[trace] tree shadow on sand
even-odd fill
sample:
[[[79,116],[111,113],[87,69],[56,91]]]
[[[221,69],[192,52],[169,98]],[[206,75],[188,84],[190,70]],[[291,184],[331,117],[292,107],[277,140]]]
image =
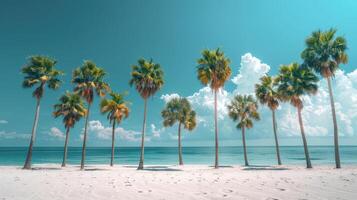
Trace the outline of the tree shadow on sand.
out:
[[[144,167],[144,169],[142,170],[149,171],[183,171],[180,169],[171,168],[167,166],[147,166],[149,167]]]
[[[218,167],[220,168],[233,168],[233,166],[225,165],[221,166]],[[209,166],[210,168],[214,168],[214,166]]]
[[[107,171],[110,169],[96,168],[85,168],[84,171]]]
[[[31,170],[60,170],[63,168],[57,167],[35,167],[31,168]]]
[[[245,167],[241,170],[250,171],[252,171],[257,170],[255,171],[263,170],[261,171],[266,170],[278,170],[276,171],[283,170],[290,170],[289,168],[278,166],[261,165],[260,165],[251,165],[247,166],[243,166]]]

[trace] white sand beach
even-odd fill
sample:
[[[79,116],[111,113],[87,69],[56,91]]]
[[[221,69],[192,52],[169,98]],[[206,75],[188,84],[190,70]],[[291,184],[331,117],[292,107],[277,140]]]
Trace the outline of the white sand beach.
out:
[[[142,171],[137,171],[135,166],[119,166],[111,167],[102,165],[88,166],[85,171],[80,171],[77,165],[64,168],[54,165],[47,164],[45,165],[35,165],[33,170],[22,170],[18,167],[6,166],[0,167],[0,200],[25,199],[47,200],[52,199],[59,199],[63,200],[70,199],[80,200],[103,199],[107,200],[116,199],[233,199],[315,199],[357,199],[357,166],[345,166],[341,169],[337,170],[330,166],[317,166],[312,169],[295,166],[252,166],[247,168],[239,166],[225,167],[214,169],[208,166],[197,165],[175,166],[148,166]]]

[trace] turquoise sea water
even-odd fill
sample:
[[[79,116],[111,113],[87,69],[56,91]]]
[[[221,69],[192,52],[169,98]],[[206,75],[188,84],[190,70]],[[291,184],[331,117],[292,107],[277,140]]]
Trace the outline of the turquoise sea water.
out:
[[[154,165],[171,165],[178,163],[177,147],[147,147],[145,150],[145,164]],[[183,152],[184,164],[212,164],[214,159],[214,147],[184,147]],[[276,160],[275,147],[248,147],[248,158],[251,165],[272,165],[276,164]],[[33,164],[50,163],[62,163],[63,147],[39,147],[34,149],[33,156]],[[23,164],[27,150],[27,147],[0,147],[0,165],[16,165],[20,166]],[[313,165],[324,164],[334,164],[334,155],[333,146],[310,146],[309,149]],[[283,164],[301,165],[305,165],[305,161],[303,148],[299,146],[285,146],[281,148],[281,155]],[[242,147],[220,147],[220,165],[239,165],[244,163],[243,160]],[[125,147],[116,149],[115,164],[125,164],[136,165],[138,162],[140,149],[136,147]],[[87,164],[109,164],[111,149],[106,147],[97,147],[95,148],[87,148],[86,161]],[[357,146],[340,146],[342,164],[357,164]],[[79,164],[81,156],[81,147],[70,147],[68,154],[68,164]]]

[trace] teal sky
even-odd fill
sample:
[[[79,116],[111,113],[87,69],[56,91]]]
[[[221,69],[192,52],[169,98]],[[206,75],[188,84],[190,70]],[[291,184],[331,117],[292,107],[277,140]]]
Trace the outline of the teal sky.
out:
[[[83,0],[58,0],[54,1],[38,0],[1,0],[0,5],[0,89],[1,93],[0,116],[0,146],[24,146],[28,145],[35,109],[35,99],[31,97],[32,89],[21,89],[23,76],[20,71],[28,56],[38,54],[51,56],[58,60],[57,68],[65,72],[64,83],[58,91],[46,91],[41,106],[40,120],[36,145],[41,146],[63,146],[63,139],[58,131],[64,131],[61,119],[54,120],[51,114],[53,105],[66,90],[72,90],[71,79],[72,70],[89,58],[107,71],[106,80],[116,92],[128,91],[127,100],[131,102],[131,116],[120,125],[123,129],[123,137],[118,139],[118,145],[138,146],[137,140],[126,140],[124,134],[131,134],[138,138],[136,132],[140,132],[143,116],[143,102],[135,90],[129,87],[131,66],[141,57],[152,58],[162,66],[165,73],[165,86],[149,101],[147,131],[149,140],[147,146],[173,146],[177,144],[175,139],[176,127],[169,129],[162,129],[160,112],[164,105],[161,95],[176,93],[182,96],[192,96],[203,87],[196,78],[196,61],[202,49],[220,47],[232,61],[232,79],[239,73],[242,56],[248,53],[270,66],[269,74],[276,74],[279,65],[300,61],[300,53],[304,47],[304,39],[313,31],[333,27],[338,29],[337,34],[345,37],[348,42],[349,62],[334,82],[337,101],[341,107],[340,132],[344,135],[341,140],[342,144],[357,144],[357,96],[352,92],[357,92],[357,71],[355,71],[357,64],[357,1],[351,0],[340,1],[336,0],[272,0],[268,1],[260,0],[182,0],[178,1],[156,0],[109,0],[105,1]],[[308,139],[311,144],[332,144],[332,121],[328,113],[326,120],[309,125],[311,133]],[[273,145],[270,114],[263,118],[248,137],[249,145]],[[212,120],[199,125],[196,131],[189,134],[185,132],[184,145],[213,145]],[[94,106],[90,120],[100,120],[102,128],[95,123],[88,142],[92,146],[107,146],[111,142],[103,136],[109,123],[99,112],[99,108]],[[220,124],[222,145],[240,145],[240,132],[234,128],[234,124],[228,122],[227,117],[223,117]],[[280,130],[282,145],[301,145],[299,133],[288,133],[289,120],[282,115],[283,123]],[[70,146],[81,146],[80,134],[85,120],[79,122],[71,133]],[[307,112],[321,108],[311,102],[311,108],[306,107],[304,116],[307,123],[320,114],[313,115]],[[224,89],[229,93],[246,90],[229,80]],[[294,109],[287,105],[283,105],[284,109],[294,117]],[[321,109],[329,109],[328,96],[324,99]],[[206,119],[199,111],[204,109],[198,105],[197,110],[199,116]],[[341,86],[346,81],[351,84],[350,88]],[[313,102],[322,102],[313,98]]]

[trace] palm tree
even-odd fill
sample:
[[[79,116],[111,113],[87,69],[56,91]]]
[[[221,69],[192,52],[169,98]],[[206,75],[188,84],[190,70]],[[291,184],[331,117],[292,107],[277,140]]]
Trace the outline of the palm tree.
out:
[[[228,106],[229,116],[233,121],[238,122],[237,127],[236,125],[237,128],[242,130],[242,136],[244,155],[245,162],[245,166],[249,165],[247,157],[246,145],[245,136],[245,131],[246,127],[248,129],[253,127],[253,120],[260,120],[260,118],[259,114],[257,110],[258,106],[257,102],[252,95],[238,95],[234,97],[234,98]]]
[[[315,94],[318,88],[317,84],[318,78],[311,70],[305,67],[301,67],[298,63],[291,63],[293,64],[281,66],[279,75],[276,79],[276,83],[278,87],[279,99],[286,102],[290,102],[290,104],[297,108],[298,118],[302,137],[304,148],[305,155],[307,166],[307,168],[312,168],[305,134],[304,130],[302,117],[301,113],[303,108],[303,102],[301,98],[304,95],[308,95]]]
[[[22,85],[25,89],[26,88],[36,87],[33,93],[33,97],[35,97],[37,101],[36,108],[35,116],[30,142],[26,159],[23,169],[31,169],[32,153],[33,149],[33,145],[35,141],[37,127],[38,123],[40,108],[40,102],[43,95],[46,84],[48,88],[54,90],[60,87],[61,82],[58,77],[64,73],[54,68],[57,62],[51,58],[44,56],[31,56],[28,61],[25,67],[22,68],[22,72],[25,76]]]
[[[225,83],[229,78],[231,74],[231,70],[229,65],[231,61],[226,57],[222,51],[218,49],[214,50],[207,50],[207,49],[202,52],[202,58],[198,59],[197,77],[203,85],[210,85],[210,87],[214,92],[214,106],[215,138],[215,168],[219,168],[218,157],[218,133],[217,110],[217,92],[220,88],[224,86]]]
[[[275,110],[279,107],[278,94],[276,90],[276,87],[274,87],[274,81],[272,77],[268,76],[264,76],[260,78],[260,83],[255,85],[255,91],[256,97],[262,105],[267,105],[272,112],[272,117],[273,127],[275,142],[278,165],[282,165],[281,161],[277,133],[277,127],[276,123]]]
[[[86,115],[87,111],[85,108],[84,104],[79,95],[71,93],[67,91],[64,95],[60,97],[59,102],[59,103],[54,105],[54,109],[53,116],[56,118],[60,116],[64,117],[63,118],[63,122],[65,126],[66,130],[66,134],[65,141],[63,158],[62,167],[66,167],[67,153],[67,149],[69,137],[69,133],[70,129],[74,127],[75,123],[79,121],[80,119]]]
[[[138,169],[139,170],[143,169],[144,163],[144,145],[145,135],[146,123],[147,103],[147,99],[152,96],[162,87],[164,83],[163,76],[163,72],[159,64],[153,62],[153,60],[146,60],[142,58],[138,60],[138,65],[133,65],[131,75],[132,77],[129,83],[131,87],[134,86],[140,95],[144,100],[144,115],[142,131],[141,147],[141,151],[139,164]]]
[[[115,146],[114,148],[115,136],[115,131],[116,123],[119,124],[124,119],[122,118],[127,118],[129,114],[129,109],[127,106],[123,95],[112,92],[111,94],[110,92],[111,99],[103,99],[100,106],[101,108],[101,112],[104,113],[102,114],[107,113],[107,118],[110,122],[112,125],[112,144],[111,159],[110,166],[113,166],[114,160],[114,152]]]
[[[81,170],[85,169],[84,168],[85,157],[86,145],[88,122],[90,113],[90,109],[94,99],[94,95],[96,94],[101,97],[105,96],[105,95],[110,89],[109,85],[103,80],[106,73],[103,69],[97,66],[94,62],[90,61],[85,61],[83,65],[74,70],[73,74],[72,83],[75,84],[74,92],[78,94],[86,100],[87,104],[87,112],[84,131],[83,140],[82,154],[81,165]]]
[[[164,120],[163,123],[164,127],[169,127],[173,126],[177,121],[178,123],[178,143],[179,161],[179,165],[183,165],[182,153],[181,140],[181,125],[183,125],[185,129],[188,129],[189,131],[193,130],[196,126],[196,115],[195,111],[193,111],[189,102],[186,98],[173,98],[167,103],[165,107],[162,111],[161,114]]]
[[[336,71],[341,63],[346,64],[348,61],[348,57],[345,51],[347,48],[346,39],[342,37],[335,37],[336,29],[330,29],[329,31],[323,32],[319,30],[315,32],[313,32],[311,36],[307,38],[305,42],[306,48],[301,54],[302,59],[304,59],[304,64],[308,66],[327,80],[331,106],[333,122],[334,130],[334,135],[335,157],[336,168],[341,168],[339,150],[338,133],[338,129],[335,109],[334,100],[331,84],[331,79],[334,75]]]

